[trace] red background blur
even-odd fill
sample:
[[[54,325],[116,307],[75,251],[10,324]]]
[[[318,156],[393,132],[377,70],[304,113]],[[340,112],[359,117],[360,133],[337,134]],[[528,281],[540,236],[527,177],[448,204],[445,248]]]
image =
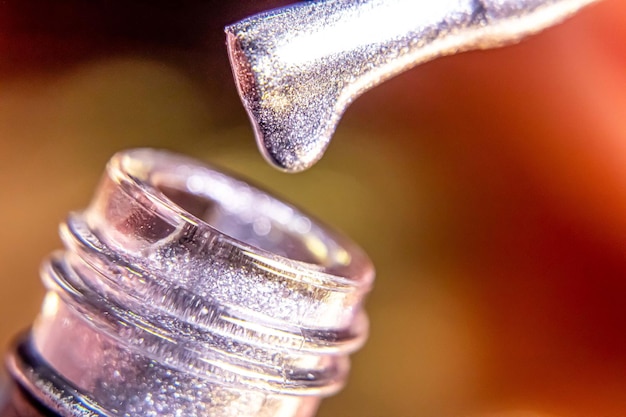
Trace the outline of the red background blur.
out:
[[[521,416],[626,416],[626,19],[626,3],[622,0],[606,0],[590,7],[566,23],[516,45],[496,50],[466,53],[425,64],[367,93],[350,107],[324,160],[309,172],[293,176],[274,172],[260,159],[229,73],[221,26],[279,3],[275,1],[85,2],[25,1],[0,3],[0,293],[0,342],[4,346],[35,317],[43,292],[37,277],[37,265],[46,254],[60,246],[55,227],[68,211],[85,205],[108,157],[117,150],[137,146],[168,147],[242,172],[347,232],[368,250],[378,268],[378,282],[368,305],[372,324],[371,341],[355,358],[351,382],[342,394],[324,402],[320,416],[394,416],[501,415],[518,410]]]

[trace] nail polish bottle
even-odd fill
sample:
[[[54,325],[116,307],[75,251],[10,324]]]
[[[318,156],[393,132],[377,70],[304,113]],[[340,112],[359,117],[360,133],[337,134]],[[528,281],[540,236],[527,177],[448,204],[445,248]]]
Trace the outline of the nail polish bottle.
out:
[[[0,417],[63,416],[149,416],[222,417],[237,416],[308,417],[314,414],[322,397],[335,393],[344,385],[349,367],[348,354],[361,346],[367,334],[367,320],[361,304],[373,281],[372,264],[356,245],[311,217],[240,180],[194,160],[162,151],[139,149],[119,153],[112,158],[90,205],[82,212],[70,214],[60,233],[66,249],[51,255],[40,271],[47,292],[40,313],[30,330],[19,338],[5,361],[12,379],[0,411]]]

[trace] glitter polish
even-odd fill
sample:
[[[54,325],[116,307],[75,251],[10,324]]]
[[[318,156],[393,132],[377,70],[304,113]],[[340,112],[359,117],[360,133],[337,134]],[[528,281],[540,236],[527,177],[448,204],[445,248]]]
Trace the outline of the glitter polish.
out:
[[[304,1],[249,17],[226,28],[229,56],[238,91],[252,124],[260,151],[271,164],[284,171],[297,172],[310,168],[322,157],[346,108],[360,95],[390,78],[415,66],[439,57],[469,50],[497,47],[514,42],[560,22],[596,0],[327,0],[323,1]]]
[[[70,214],[60,231],[66,249],[53,254],[42,266],[41,277],[47,291],[41,311],[30,330],[17,340],[6,361],[12,381],[0,410],[0,417],[61,416],[195,416],[223,417],[238,416],[307,417],[314,415],[321,398],[336,393],[345,382],[349,366],[348,354],[360,347],[366,338],[368,323],[361,305],[373,282],[373,268],[367,256],[350,241],[299,210],[246,183],[192,159],[162,151],[139,149],[118,153],[111,160],[91,203],[84,212]]]

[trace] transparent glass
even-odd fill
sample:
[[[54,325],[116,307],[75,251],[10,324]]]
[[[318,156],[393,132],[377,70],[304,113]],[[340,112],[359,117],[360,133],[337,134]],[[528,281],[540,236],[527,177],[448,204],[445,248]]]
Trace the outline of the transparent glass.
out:
[[[321,397],[337,392],[345,382],[349,366],[348,354],[362,345],[367,333],[367,321],[361,304],[373,281],[373,268],[367,257],[351,242],[300,211],[243,182],[196,161],[161,151],[142,149],[115,154],[88,209],[70,215],[60,232],[67,250],[53,254],[41,269],[47,292],[42,309],[30,332],[17,346],[7,362],[14,378],[25,390],[51,410],[63,416],[105,415],[124,416],[312,416]]]

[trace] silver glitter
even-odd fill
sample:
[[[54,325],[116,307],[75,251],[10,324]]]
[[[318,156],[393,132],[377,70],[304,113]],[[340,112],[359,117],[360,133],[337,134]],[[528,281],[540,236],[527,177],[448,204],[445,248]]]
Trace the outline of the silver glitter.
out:
[[[252,122],[260,150],[271,163],[286,171],[297,172],[308,168],[321,158],[346,107],[359,95],[389,78],[416,65],[437,57],[472,49],[490,48],[517,41],[525,36],[557,23],[595,0],[328,0],[304,2],[250,17],[226,28],[228,50],[235,79],[242,100]]]
[[[84,212],[70,215],[60,232],[67,250],[53,255],[41,270],[48,293],[31,335],[9,361],[14,377],[51,408],[66,416],[255,417],[311,417],[321,397],[336,393],[344,384],[349,368],[348,354],[363,345],[369,327],[361,304],[373,281],[373,269],[367,257],[353,243],[322,226],[298,210],[249,185],[190,159],[154,150],[132,150],[114,156],[91,204]]]

